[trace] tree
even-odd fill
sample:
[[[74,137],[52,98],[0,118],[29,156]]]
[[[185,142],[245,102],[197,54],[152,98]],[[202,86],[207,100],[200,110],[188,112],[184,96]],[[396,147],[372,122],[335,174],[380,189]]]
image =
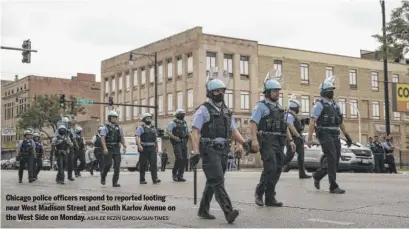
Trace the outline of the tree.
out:
[[[387,57],[397,62],[404,58],[405,54],[409,53],[409,0],[402,0],[402,5],[399,7],[392,10],[390,21],[386,25],[386,37]],[[382,34],[377,34],[372,36],[381,44],[377,50],[381,52],[383,57],[383,40],[384,38]]]
[[[59,97],[58,95],[41,95],[36,97],[35,102],[27,109],[22,112],[18,115],[19,119],[18,124],[19,128],[23,129],[30,128],[38,129],[38,130],[46,135],[51,142],[52,137],[44,130],[44,127],[52,127],[55,133],[57,126],[57,122],[61,120]],[[69,116],[71,119],[75,117],[79,114],[85,114],[86,112],[84,106],[78,105],[74,102],[66,102],[67,107],[64,114],[65,116]],[[72,95],[69,101],[77,101]]]

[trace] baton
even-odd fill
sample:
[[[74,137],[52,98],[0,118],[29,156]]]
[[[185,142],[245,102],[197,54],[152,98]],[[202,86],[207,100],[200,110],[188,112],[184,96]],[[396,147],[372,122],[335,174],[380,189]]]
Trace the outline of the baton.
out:
[[[197,203],[197,165],[195,165],[193,169],[193,173],[194,175],[193,179],[194,187],[193,191],[194,197],[194,205],[198,204]]]

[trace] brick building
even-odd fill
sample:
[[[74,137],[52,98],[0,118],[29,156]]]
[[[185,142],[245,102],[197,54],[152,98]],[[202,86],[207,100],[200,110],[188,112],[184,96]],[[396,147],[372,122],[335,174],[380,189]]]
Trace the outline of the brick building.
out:
[[[96,82],[96,76],[93,74],[78,73],[70,79],[68,79],[30,75],[20,79],[16,76],[15,81],[7,84],[2,85],[2,115],[1,124],[2,130],[9,130],[2,134],[2,159],[5,152],[15,152],[16,143],[22,138],[21,132],[22,130],[17,129],[18,120],[16,117],[19,112],[29,107],[36,95],[51,95],[64,93],[67,99],[72,95],[79,99],[91,99],[99,101],[100,87],[100,82]],[[99,108],[97,105],[86,105],[86,114],[77,116],[76,119],[78,122],[82,122],[92,119],[100,119]],[[47,129],[47,132],[51,134],[52,129]],[[91,132],[96,130],[88,130]]]
[[[207,34],[203,33],[200,26],[131,51],[140,53],[151,54],[157,52],[159,62],[158,67],[158,85],[159,127],[165,128],[168,122],[173,119],[173,113],[178,107],[187,110],[186,118],[190,123],[193,110],[205,100],[205,82],[206,70],[213,66],[223,67],[231,74],[231,80],[226,93],[225,102],[234,112],[238,125],[243,133],[247,133],[251,110],[260,99],[264,78],[267,72],[274,68],[281,70],[285,76],[280,101],[285,107],[291,94],[295,93],[303,106],[302,115],[310,114],[313,102],[319,95],[319,85],[327,75],[336,75],[340,82],[336,95],[345,115],[345,122],[351,133],[353,139],[358,140],[358,123],[361,122],[361,141],[366,144],[368,136],[384,134],[383,63],[378,60],[315,52],[260,44],[256,41]],[[137,57],[133,64],[129,64],[130,51],[102,61],[101,65],[101,101],[108,101],[108,97],[112,96],[115,102],[145,105],[154,105],[154,70],[150,59],[143,56]],[[396,145],[404,149],[409,145],[409,129],[404,115],[399,113],[391,113],[391,130]],[[132,137],[139,120],[139,115],[149,109],[128,107],[119,109],[121,121],[127,135]],[[389,81],[409,82],[407,64],[389,63]],[[101,114],[106,118],[107,107],[101,107]]]

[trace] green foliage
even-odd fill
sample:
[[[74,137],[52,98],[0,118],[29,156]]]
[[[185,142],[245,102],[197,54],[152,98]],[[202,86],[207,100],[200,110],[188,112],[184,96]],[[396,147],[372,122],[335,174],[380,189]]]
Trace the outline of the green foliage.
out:
[[[402,5],[399,7],[392,10],[390,21],[386,25],[386,37],[387,57],[394,61],[398,60],[403,59],[405,55],[409,52],[409,0],[402,0]],[[383,50],[383,36],[381,32],[381,34],[372,35],[381,44],[378,48],[378,52],[380,50],[383,56],[384,51]]]
[[[61,120],[60,107],[59,99],[59,95],[41,95],[36,97],[35,101],[29,108],[22,112],[18,116],[19,118],[18,125],[20,129],[32,128],[37,129],[48,136],[51,141],[51,137],[46,133],[43,128],[46,127],[52,127],[55,132],[57,123],[57,122]],[[69,116],[71,119],[75,117],[79,114],[85,114],[85,107],[80,105],[75,104],[76,99],[72,95],[69,100],[75,102],[66,102],[66,109],[63,116]]]

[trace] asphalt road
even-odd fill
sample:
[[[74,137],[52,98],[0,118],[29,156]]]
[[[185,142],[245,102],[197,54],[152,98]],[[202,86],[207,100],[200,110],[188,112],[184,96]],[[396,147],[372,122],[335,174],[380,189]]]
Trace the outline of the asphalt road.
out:
[[[99,183],[99,177],[83,171],[82,177],[62,185],[55,184],[55,171],[42,171],[39,176],[39,180],[34,183],[28,184],[26,171],[23,185],[17,183],[17,171],[2,171],[1,178],[1,193],[2,197],[1,228],[36,228],[59,227],[91,228],[120,227],[158,227],[162,228],[175,227],[238,227],[251,228],[260,227],[279,228],[286,227],[319,228],[348,227],[365,227],[369,228],[380,227],[396,228],[401,227],[409,227],[409,174],[372,174],[342,173],[338,175],[338,181],[341,187],[347,190],[345,195],[336,195],[328,193],[328,182],[326,178],[321,183],[322,190],[316,190],[313,186],[312,180],[299,180],[296,172],[283,173],[277,187],[277,199],[285,203],[282,208],[259,207],[254,204],[254,190],[260,175],[260,171],[250,171],[230,172],[226,173],[226,186],[234,207],[241,212],[234,224],[228,225],[223,214],[214,198],[211,207],[211,212],[216,216],[216,220],[204,220],[197,217],[198,205],[193,205],[193,172],[185,172],[188,181],[184,183],[176,183],[172,181],[170,170],[158,173],[162,183],[158,185],[153,185],[149,178],[147,185],[139,185],[139,174],[135,172],[121,172],[120,178],[121,188],[113,188],[111,184],[112,173],[108,174],[107,185],[103,186]],[[42,195],[54,197],[61,194],[81,198],[88,196],[137,196],[141,195],[150,196],[166,196],[166,201],[140,201],[136,200],[116,201],[103,200],[90,202],[84,201],[75,201],[39,200],[35,202],[7,201],[6,195],[29,196],[33,197]],[[72,205],[89,207],[99,205],[112,206],[116,205],[159,206],[166,206],[166,211],[96,211],[83,210],[51,212],[41,211],[22,211],[21,204],[30,206],[41,205],[49,206],[54,204],[63,206]],[[7,219],[6,214],[14,216],[21,214],[29,215],[42,214],[49,216],[64,214],[84,216],[86,220],[82,222],[78,220],[29,220]],[[203,172],[198,171],[198,203],[199,203],[205,180]],[[20,211],[11,211],[5,206],[20,206]],[[153,216],[147,220],[137,220],[137,216]],[[119,216],[129,217],[122,220],[113,220]],[[168,206],[176,206],[176,211],[170,211],[172,207],[168,210]],[[100,220],[90,220],[91,216],[100,217]],[[155,215],[157,220],[151,220]],[[133,219],[128,218],[133,215]]]

